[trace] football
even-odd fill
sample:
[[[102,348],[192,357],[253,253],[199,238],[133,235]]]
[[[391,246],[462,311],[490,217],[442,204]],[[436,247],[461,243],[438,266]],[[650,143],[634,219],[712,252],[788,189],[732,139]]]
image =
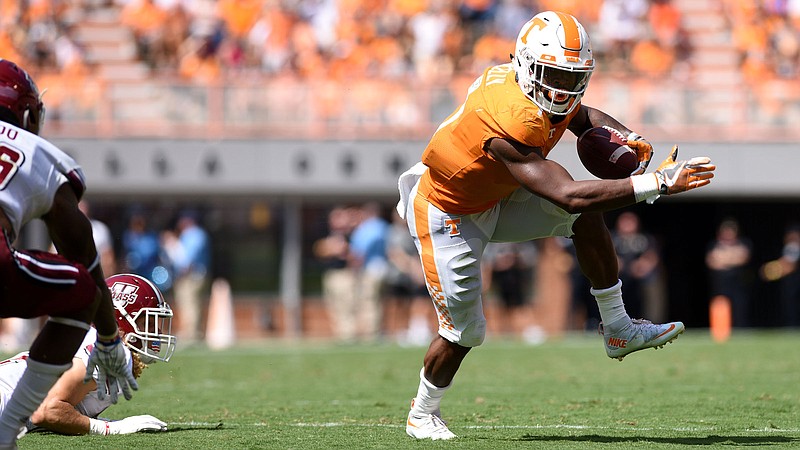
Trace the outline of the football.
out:
[[[605,126],[592,128],[584,132],[577,140],[577,150],[580,160],[585,168],[596,177],[603,179],[620,179],[628,177],[638,166],[638,160],[636,152],[626,145],[628,140],[621,132],[613,128]]]

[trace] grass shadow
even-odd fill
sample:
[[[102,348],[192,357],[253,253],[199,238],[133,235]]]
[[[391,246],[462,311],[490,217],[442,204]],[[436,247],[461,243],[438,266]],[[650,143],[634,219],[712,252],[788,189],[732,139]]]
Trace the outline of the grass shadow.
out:
[[[207,430],[221,430],[225,428],[223,423],[221,422],[214,424],[207,423],[201,424],[187,424],[173,425],[171,423],[165,433],[178,432],[186,431]]]
[[[519,438],[520,441],[541,442],[553,442],[557,441],[568,442],[612,443],[635,442],[648,442],[660,444],[695,445],[721,445],[744,446],[753,446],[787,444],[800,444],[800,438],[775,435],[763,436],[725,436],[711,435],[703,437],[667,437],[663,438],[644,436],[633,436],[625,437],[596,435],[568,436],[546,436],[526,434]]]

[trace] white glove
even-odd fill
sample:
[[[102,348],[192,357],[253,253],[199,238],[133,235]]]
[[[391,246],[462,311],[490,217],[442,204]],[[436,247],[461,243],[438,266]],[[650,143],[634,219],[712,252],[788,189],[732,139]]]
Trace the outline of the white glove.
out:
[[[128,434],[145,431],[157,432],[167,430],[167,424],[155,417],[150,415],[140,415],[128,417],[117,421],[108,421],[90,418],[90,434],[95,435],[111,435]]]
[[[695,189],[709,184],[714,176],[715,166],[708,157],[696,157],[689,160],[676,161],[678,150],[677,144],[656,171],[652,173],[632,176],[631,180],[634,188],[634,192],[637,202],[644,200],[651,204],[657,200],[661,195],[670,195]]]
[[[701,187],[709,184],[714,176],[715,165],[711,163],[710,159],[706,157],[696,157],[686,161],[676,161],[679,146],[675,145],[668,157],[654,173],[657,179],[659,186],[659,194],[668,195],[683,192]]]
[[[97,391],[99,400],[104,400],[106,395],[106,388],[113,404],[117,404],[118,392],[121,387],[124,397],[129,401],[132,397],[131,389],[138,390],[138,386],[127,360],[121,339],[117,337],[113,342],[104,342],[98,339],[93,348],[88,360],[84,384],[92,379],[94,368],[98,369]]]

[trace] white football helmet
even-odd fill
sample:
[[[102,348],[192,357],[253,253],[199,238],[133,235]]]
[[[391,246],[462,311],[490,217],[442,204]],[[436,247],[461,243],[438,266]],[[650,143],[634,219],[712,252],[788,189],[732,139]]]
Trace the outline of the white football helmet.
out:
[[[133,352],[137,353],[146,365],[158,361],[168,362],[174,352],[176,344],[176,337],[171,334],[171,326],[173,314],[159,289],[151,282],[145,278],[134,274],[117,274],[107,278],[106,283],[110,291],[115,309],[117,323],[119,328],[123,333],[122,341]]]
[[[536,15],[522,27],[517,39],[513,62],[518,84],[527,97],[548,114],[567,115],[576,107],[585,91],[594,68],[594,60],[588,35],[583,26],[571,15],[559,12],[547,11]]]

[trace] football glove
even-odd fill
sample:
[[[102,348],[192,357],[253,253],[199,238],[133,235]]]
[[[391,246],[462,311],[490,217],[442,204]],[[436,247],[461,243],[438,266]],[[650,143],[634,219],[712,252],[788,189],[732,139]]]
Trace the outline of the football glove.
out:
[[[166,423],[151,415],[140,415],[128,417],[117,421],[108,421],[100,419],[90,419],[90,434],[95,435],[109,435],[130,434],[138,432],[147,431],[155,432],[167,430],[167,423]]]
[[[678,146],[674,145],[672,150],[668,158],[664,160],[655,173],[659,183],[659,194],[669,195],[695,189],[707,185],[714,176],[713,172],[716,168],[708,157],[696,157],[689,160],[675,161],[678,153]]]
[[[98,370],[97,390],[99,400],[104,400],[108,393],[113,404],[117,403],[119,390],[121,389],[126,400],[130,400],[132,396],[131,389],[138,390],[138,386],[127,360],[121,338],[117,337],[114,341],[108,342],[97,340],[88,359],[84,383],[91,380],[96,367]]]
[[[627,141],[626,145],[636,152],[638,161],[638,167],[630,174],[633,175],[644,174],[651,161],[653,156],[653,147],[646,139],[632,131],[627,137]]]
[[[689,160],[676,161],[679,146],[675,145],[667,159],[665,159],[654,173],[657,180],[660,195],[669,195],[687,191],[701,187],[709,184],[714,176],[713,172],[716,168],[708,157],[696,157]],[[654,196],[647,200],[649,204],[656,200],[659,196]]]

